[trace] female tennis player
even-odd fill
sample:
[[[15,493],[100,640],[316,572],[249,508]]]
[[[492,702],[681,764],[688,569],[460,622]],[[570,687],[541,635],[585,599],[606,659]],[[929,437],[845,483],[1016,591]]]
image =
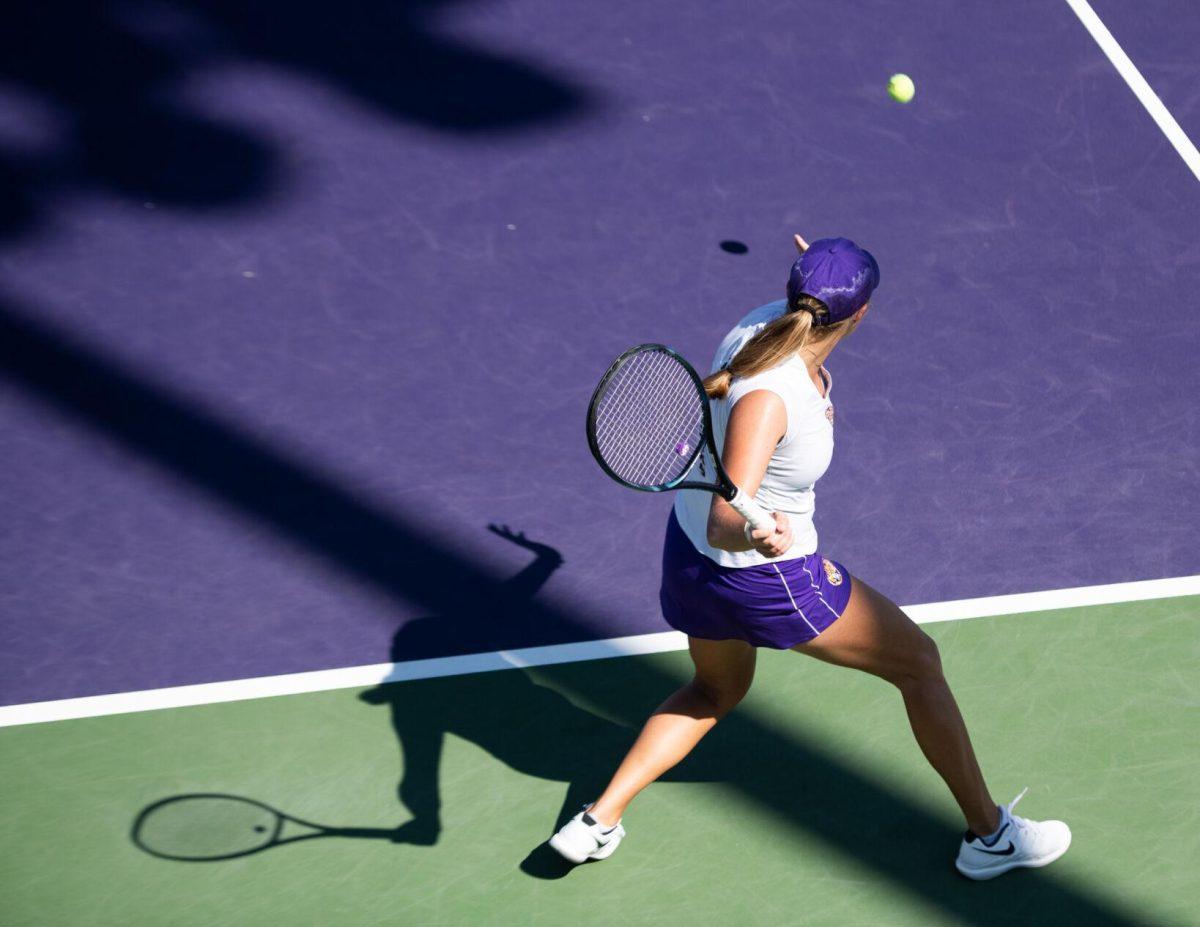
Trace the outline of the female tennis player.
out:
[[[843,237],[807,243],[795,236],[801,255],[791,268],[786,297],[749,312],[721,342],[705,387],[711,401],[714,435],[731,480],[775,515],[775,530],[754,530],[723,498],[702,490],[679,491],[666,531],[660,599],[666,622],[688,635],[695,676],[654,712],[603,793],[552,836],[550,845],[572,863],[608,858],[626,833],[620,822],[627,806],[640,791],[680,761],[744,697],[753,680],[757,647],[787,649],[881,677],[899,689],[917,742],[960,806],[968,827],[955,862],[960,873],[974,879],[990,879],[1014,868],[1043,866],[1062,856],[1071,842],[1069,827],[1060,821],[1034,822],[1012,813],[1023,793],[1006,806],[997,806],[988,791],[958,707],[944,677],[936,644],[891,601],[820,553],[813,521],[814,486],[830,464],[833,446],[832,379],[823,365],[837,345],[863,321],[880,274],[872,255]],[[703,457],[698,465],[710,475],[714,464]]]

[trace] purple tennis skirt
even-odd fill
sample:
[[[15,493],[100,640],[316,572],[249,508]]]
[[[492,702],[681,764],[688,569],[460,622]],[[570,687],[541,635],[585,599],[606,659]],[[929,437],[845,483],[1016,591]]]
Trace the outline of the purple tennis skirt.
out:
[[[844,567],[815,553],[802,558],[741,568],[722,567],[697,550],[683,531],[672,511],[666,531],[660,599],[664,617],[671,627],[693,637],[714,640],[741,639],[755,646],[784,649],[812,640],[841,616],[850,597],[851,576]]]

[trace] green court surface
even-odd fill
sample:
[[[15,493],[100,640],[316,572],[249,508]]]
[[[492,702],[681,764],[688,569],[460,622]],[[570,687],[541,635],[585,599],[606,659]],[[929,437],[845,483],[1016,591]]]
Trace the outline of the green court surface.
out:
[[[5,925],[154,925],[613,924],[680,925],[1183,924],[1200,922],[1200,598],[1184,598],[931,625],[994,794],[1005,802],[1029,785],[1019,811],[1031,817],[1062,817],[1075,831],[1071,852],[1049,869],[1014,873],[991,883],[967,883],[951,869],[961,827],[950,799],[910,738],[901,701],[886,683],[790,654],[762,652],[752,695],[672,775],[643,794],[627,814],[628,839],[611,860],[566,871],[541,846],[563,812],[593,795],[646,715],[687,673],[687,656],[677,653],[420,681],[367,691],[347,690],[19,727],[0,730],[4,840],[0,921]],[[140,810],[158,799],[196,791],[245,795],[320,824],[398,830],[394,836],[320,837],[221,862],[178,862],[152,856],[131,842],[131,827]]]

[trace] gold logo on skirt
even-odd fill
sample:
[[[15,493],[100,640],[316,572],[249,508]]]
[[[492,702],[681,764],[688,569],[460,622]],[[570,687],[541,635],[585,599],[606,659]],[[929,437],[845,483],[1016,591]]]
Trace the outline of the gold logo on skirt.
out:
[[[838,586],[842,584],[843,580],[843,576],[832,561],[822,558],[822,564],[828,580],[831,585]]]

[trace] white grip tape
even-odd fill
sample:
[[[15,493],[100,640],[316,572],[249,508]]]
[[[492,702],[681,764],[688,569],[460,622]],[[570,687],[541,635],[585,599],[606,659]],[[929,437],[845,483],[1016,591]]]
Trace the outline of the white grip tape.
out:
[[[775,520],[771,514],[751,498],[738,488],[733,497],[729,501],[730,506],[740,515],[756,530],[775,530]]]

